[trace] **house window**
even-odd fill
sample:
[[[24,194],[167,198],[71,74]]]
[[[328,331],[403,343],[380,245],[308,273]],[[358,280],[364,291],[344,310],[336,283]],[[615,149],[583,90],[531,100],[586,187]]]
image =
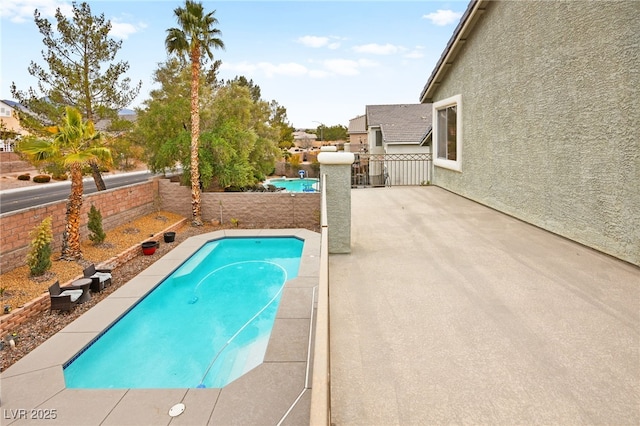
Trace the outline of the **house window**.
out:
[[[382,134],[381,130],[376,130],[375,135],[375,146],[380,147],[382,146]]]
[[[433,104],[433,133],[436,156],[433,165],[454,170],[461,171],[462,130],[461,99],[461,94],[438,102]]]

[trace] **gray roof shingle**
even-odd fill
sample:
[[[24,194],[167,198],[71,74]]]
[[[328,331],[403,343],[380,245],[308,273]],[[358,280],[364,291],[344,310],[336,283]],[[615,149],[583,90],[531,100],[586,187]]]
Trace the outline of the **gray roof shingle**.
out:
[[[398,143],[419,144],[431,130],[432,120],[432,104],[396,104],[392,105],[366,105],[367,127],[380,126],[383,138],[385,143]]]

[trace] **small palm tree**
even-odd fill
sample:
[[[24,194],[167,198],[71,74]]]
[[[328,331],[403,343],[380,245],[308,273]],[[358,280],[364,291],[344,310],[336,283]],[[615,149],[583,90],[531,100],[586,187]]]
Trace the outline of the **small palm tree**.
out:
[[[167,30],[165,45],[169,54],[175,53],[182,58],[189,58],[191,65],[191,145],[190,156],[192,196],[192,226],[199,226],[203,225],[201,213],[201,193],[198,155],[199,145],[199,83],[201,63],[206,57],[213,59],[212,49],[220,48],[224,49],[224,42],[218,37],[222,32],[213,26],[218,25],[218,20],[214,17],[215,11],[205,14],[202,4],[190,0],[186,0],[185,8],[179,7],[174,10],[180,28],[171,28]]]
[[[27,155],[34,164],[44,161],[52,161],[62,164],[71,175],[71,189],[67,205],[65,229],[63,235],[61,259],[66,260],[75,260],[83,258],[80,243],[80,212],[83,200],[83,178],[82,167],[98,160],[107,163],[111,161],[111,153],[109,149],[99,144],[101,136],[94,128],[94,124],[90,121],[83,122],[81,114],[76,108],[66,107],[66,113],[62,124],[47,129],[53,136],[53,140],[33,139],[28,139],[20,143],[20,151]]]

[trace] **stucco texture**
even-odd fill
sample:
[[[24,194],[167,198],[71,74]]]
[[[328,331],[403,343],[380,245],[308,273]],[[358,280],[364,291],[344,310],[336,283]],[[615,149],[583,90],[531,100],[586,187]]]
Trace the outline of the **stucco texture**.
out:
[[[461,173],[435,166],[433,183],[536,225],[640,266],[640,59],[640,1],[601,2],[518,2],[510,1],[489,3],[433,98],[434,102],[459,94],[462,98],[463,145]]]

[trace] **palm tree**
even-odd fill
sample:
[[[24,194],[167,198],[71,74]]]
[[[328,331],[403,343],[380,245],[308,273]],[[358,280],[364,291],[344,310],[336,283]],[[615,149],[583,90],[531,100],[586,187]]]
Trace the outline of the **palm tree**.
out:
[[[53,140],[29,139],[20,143],[19,150],[25,154],[36,164],[43,161],[53,161],[64,165],[71,177],[71,189],[67,205],[65,229],[63,235],[61,259],[66,260],[77,260],[82,258],[82,254],[80,242],[80,211],[83,200],[83,167],[97,161],[111,162],[111,151],[106,147],[99,145],[101,134],[95,131],[94,124],[90,121],[83,122],[80,112],[72,107],[66,107],[66,114],[62,124],[47,129],[53,136]]]
[[[186,0],[185,8],[179,7],[174,10],[180,28],[171,28],[167,30],[165,45],[169,54],[175,53],[182,58],[189,58],[191,65],[191,144],[190,157],[192,197],[192,226],[202,226],[200,177],[198,156],[199,144],[199,84],[201,61],[205,60],[203,54],[210,59],[213,59],[212,48],[224,48],[224,42],[218,37],[222,32],[213,26],[218,24],[218,20],[214,17],[215,11],[205,14],[202,4],[190,0]]]

